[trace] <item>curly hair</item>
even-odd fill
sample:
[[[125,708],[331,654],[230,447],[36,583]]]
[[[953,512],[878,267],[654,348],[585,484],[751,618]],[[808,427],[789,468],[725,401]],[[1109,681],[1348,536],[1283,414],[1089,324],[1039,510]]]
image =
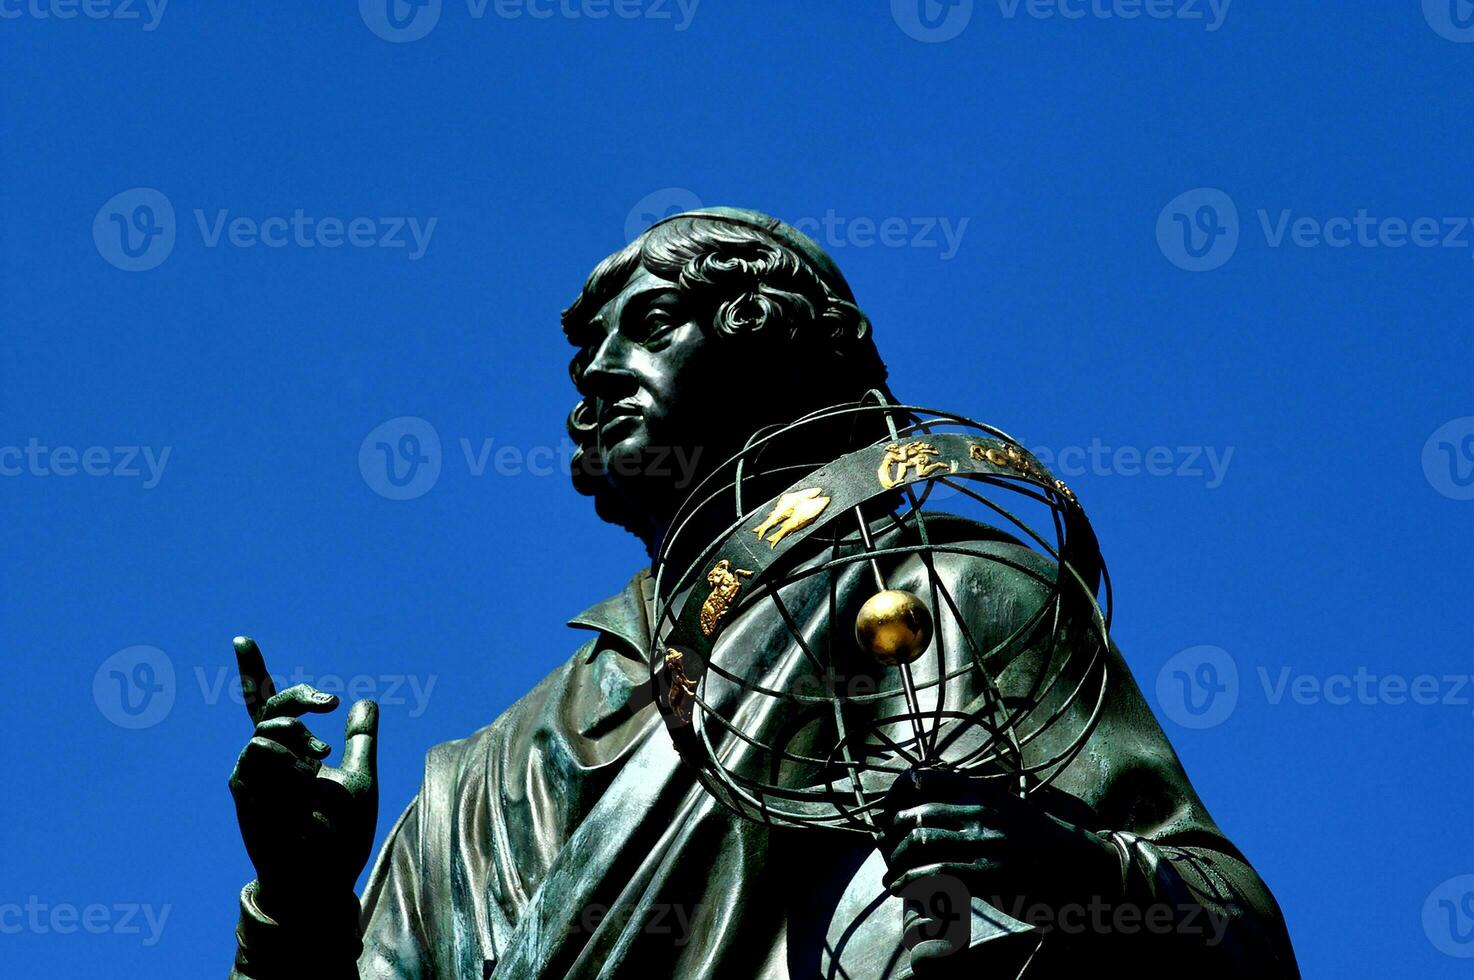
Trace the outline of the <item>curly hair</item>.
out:
[[[598,263],[575,300],[562,314],[562,326],[568,341],[580,349],[570,363],[570,377],[577,388],[602,336],[591,327],[593,317],[641,267],[676,284],[683,298],[717,337],[730,337],[784,331],[783,340],[800,346],[816,368],[815,377],[837,379],[832,402],[857,399],[871,388],[885,390],[886,370],[872,339],[870,322],[854,301],[847,285],[832,265],[822,271],[810,260],[760,228],[716,216],[678,216],[655,225],[632,243]],[[567,430],[577,446],[572,462],[572,479],[575,491],[594,498],[599,517],[639,534],[637,516],[627,502],[613,492],[596,461],[596,428],[589,399],[580,399],[567,418]]]

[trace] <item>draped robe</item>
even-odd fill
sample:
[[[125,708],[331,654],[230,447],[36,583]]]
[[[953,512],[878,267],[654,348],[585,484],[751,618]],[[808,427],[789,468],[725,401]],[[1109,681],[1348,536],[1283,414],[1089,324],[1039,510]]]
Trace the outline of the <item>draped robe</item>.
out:
[[[674,749],[649,690],[652,578],[641,569],[621,592],[576,616],[569,625],[594,633],[569,659],[491,724],[466,738],[436,746],[428,753],[422,788],[391,830],[362,897],[361,977],[388,980],[431,978],[781,978],[906,976],[899,902],[880,884],[884,865],[870,837],[849,832],[770,826],[741,818],[716,804]],[[1024,955],[1029,977],[1074,976],[1118,957],[1141,976],[1158,976],[1151,964],[1200,976],[1299,977],[1280,913],[1266,886],[1208,815],[1114,645],[1104,652],[1107,679],[1098,723],[1040,805],[1115,842],[1132,901],[1170,905],[1179,912],[1172,934],[1102,942],[1087,936],[1043,935],[975,901],[965,976],[1013,977]],[[941,555],[935,564],[967,626],[991,641],[1008,634],[1030,607],[1039,583],[999,562]],[[791,648],[785,624],[757,603],[728,624],[721,643],[750,652]],[[979,552],[1033,568],[1042,559],[992,528],[958,522],[951,539]],[[785,590],[784,598],[816,635],[849,628],[826,622],[828,586],[811,579]],[[850,610],[867,585],[853,574],[840,581],[841,605]],[[889,569],[893,582],[917,584],[923,575],[913,558]],[[961,623],[942,615],[937,627],[962,649]],[[1191,930],[1179,914],[1191,905],[1201,913]]]

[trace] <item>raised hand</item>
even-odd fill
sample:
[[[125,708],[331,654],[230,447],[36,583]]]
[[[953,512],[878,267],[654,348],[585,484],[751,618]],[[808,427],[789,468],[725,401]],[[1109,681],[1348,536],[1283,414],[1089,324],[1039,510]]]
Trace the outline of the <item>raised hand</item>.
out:
[[[302,719],[303,714],[332,712],[340,700],[303,683],[277,693],[255,641],[239,636],[234,641],[244,699],[254,727],[252,737],[241,753],[229,780],[244,843],[258,876],[257,901],[263,912],[280,921],[309,916],[352,900],[354,884],[371,853],[377,817],[376,745],[379,706],[372,700],[357,701],[348,712],[341,764],[335,768],[322,764],[332,748],[312,734]]]

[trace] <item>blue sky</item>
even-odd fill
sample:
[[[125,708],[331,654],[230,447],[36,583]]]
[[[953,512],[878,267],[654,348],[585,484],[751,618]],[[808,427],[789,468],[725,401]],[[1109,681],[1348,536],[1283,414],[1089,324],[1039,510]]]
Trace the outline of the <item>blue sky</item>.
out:
[[[1474,690],[1468,599],[1474,526],[1474,399],[1467,329],[1474,287],[1469,86],[1474,10],[1465,0],[1222,2],[1099,0],[777,4],[660,0],[228,5],[0,0],[6,83],[0,102],[0,272],[6,286],[0,364],[0,502],[8,525],[0,641],[12,681],[0,686],[7,819],[0,821],[0,965],[6,975],[220,976],[232,955],[236,892],[250,876],[225,782],[250,725],[235,693],[230,637],[251,632],[275,673],[381,698],[382,831],[416,789],[426,748],[486,724],[576,647],[564,620],[622,586],[643,555],[566,485],[562,422],[573,400],[557,318],[592,266],[641,222],[694,203],[748,205],[803,224],[838,260],[873,323],[899,395],[979,417],[1046,451],[1091,512],[1114,574],[1117,638],[1209,808],[1277,892],[1307,976],[1465,976],[1474,941],[1474,853],[1468,829]],[[416,486],[387,484],[370,448],[385,434],[428,460]],[[318,732],[341,743],[341,709]]]

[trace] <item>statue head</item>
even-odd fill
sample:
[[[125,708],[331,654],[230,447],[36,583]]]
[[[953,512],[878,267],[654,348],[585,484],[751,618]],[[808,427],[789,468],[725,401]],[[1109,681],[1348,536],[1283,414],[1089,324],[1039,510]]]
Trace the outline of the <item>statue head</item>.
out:
[[[755,211],[712,207],[663,219],[596,267],[561,320],[566,336],[578,350],[569,369],[581,397],[568,418],[568,429],[578,447],[573,463],[573,484],[578,491],[594,497],[600,517],[634,531],[653,551],[671,513],[706,473],[743,448],[753,433],[834,404],[856,401],[873,389],[885,390],[886,369],[874,345],[869,324],[836,266],[817,244],[789,226]]]

